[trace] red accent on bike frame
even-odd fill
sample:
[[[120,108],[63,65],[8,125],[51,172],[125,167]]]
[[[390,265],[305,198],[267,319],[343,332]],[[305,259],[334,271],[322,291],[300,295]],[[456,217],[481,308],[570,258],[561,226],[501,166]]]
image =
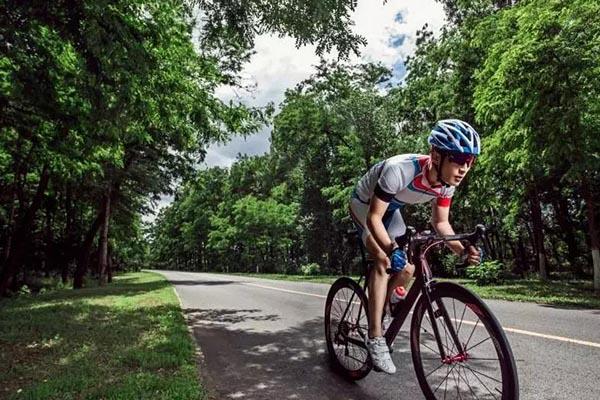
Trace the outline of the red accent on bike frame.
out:
[[[469,356],[467,352],[463,354],[458,354],[454,356],[448,356],[444,359],[442,361],[443,364],[449,364],[447,365],[453,364],[457,362],[463,362],[467,361]]]

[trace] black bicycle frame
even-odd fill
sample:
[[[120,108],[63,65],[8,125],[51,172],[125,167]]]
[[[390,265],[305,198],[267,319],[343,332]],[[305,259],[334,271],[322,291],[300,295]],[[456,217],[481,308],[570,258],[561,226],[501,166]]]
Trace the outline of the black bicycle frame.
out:
[[[440,353],[442,359],[446,359],[446,354],[445,349],[442,343],[437,320],[440,311],[459,354],[463,352],[463,347],[458,338],[444,304],[439,300],[436,301],[438,311],[434,312],[430,295],[436,282],[433,278],[426,256],[428,250],[444,243],[444,240],[439,240],[428,245],[425,250],[421,251],[421,248],[416,249],[419,256],[414,261],[416,278],[412,285],[409,289],[406,298],[393,310],[392,317],[392,321],[384,336],[389,347],[395,339],[411,310],[421,294],[426,300],[427,311]]]
[[[447,357],[445,349],[442,343],[438,325],[436,319],[442,317],[453,340],[457,350],[461,355],[464,351],[446,308],[441,300],[436,299],[437,311],[434,312],[430,295],[436,282],[433,278],[426,256],[429,250],[448,241],[465,241],[470,244],[475,243],[486,230],[482,225],[478,225],[475,232],[468,234],[445,236],[440,236],[429,234],[424,234],[413,238],[415,231],[412,227],[407,227],[407,234],[395,239],[401,247],[408,245],[408,258],[415,266],[415,280],[408,292],[406,297],[392,313],[392,321],[384,336],[389,347],[398,334],[411,309],[419,298],[419,295],[425,296],[428,314],[440,353],[442,360]],[[363,276],[366,278],[362,289],[366,292],[368,287],[369,273],[368,263],[365,253],[364,247],[360,241],[361,255],[365,272],[359,280],[359,286]],[[365,348],[365,343],[347,337],[347,341]],[[354,299],[354,292],[341,320],[344,320],[347,312]],[[360,320],[361,307],[357,321]]]

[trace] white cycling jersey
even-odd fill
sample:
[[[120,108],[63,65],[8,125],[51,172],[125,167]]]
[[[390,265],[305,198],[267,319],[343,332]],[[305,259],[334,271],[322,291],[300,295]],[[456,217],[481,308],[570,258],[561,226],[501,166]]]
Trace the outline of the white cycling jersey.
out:
[[[436,200],[437,205],[443,207],[449,207],[454,193],[454,187],[448,187],[440,185],[431,185],[427,179],[426,172],[430,167],[430,155],[406,154],[395,156],[376,164],[360,179],[352,196],[350,204],[350,213],[364,244],[370,233],[367,227],[366,220],[371,198],[376,195],[383,200],[388,201],[389,205],[383,217],[383,223],[391,240],[404,234],[406,229],[400,210],[406,204],[416,204]]]
[[[454,193],[454,186],[431,185],[427,179],[425,172],[430,166],[430,156],[414,154],[404,154],[389,158],[374,165],[369,170],[359,181],[356,188],[356,194],[361,202],[368,204],[375,192],[378,185],[381,190],[376,193],[383,199],[398,205],[423,203],[436,199],[438,206],[450,206],[451,198]]]

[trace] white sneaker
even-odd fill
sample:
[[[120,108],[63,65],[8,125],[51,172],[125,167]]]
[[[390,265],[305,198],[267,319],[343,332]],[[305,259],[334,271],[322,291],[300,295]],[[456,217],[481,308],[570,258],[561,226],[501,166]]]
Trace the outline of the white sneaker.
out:
[[[368,351],[374,364],[375,370],[379,370],[389,374],[393,374],[396,372],[396,368],[391,358],[388,347],[386,343],[385,338],[381,337],[376,337],[372,339],[367,337],[365,342]]]

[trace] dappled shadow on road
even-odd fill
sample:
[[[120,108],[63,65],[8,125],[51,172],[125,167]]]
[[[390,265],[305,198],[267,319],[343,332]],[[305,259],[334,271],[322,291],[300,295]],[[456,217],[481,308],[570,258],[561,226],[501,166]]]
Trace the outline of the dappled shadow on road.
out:
[[[393,358],[400,371],[393,376],[373,372],[363,380],[356,383],[346,381],[330,370],[324,338],[323,318],[315,318],[288,329],[273,331],[262,331],[255,329],[243,329],[256,320],[272,320],[278,316],[260,315],[260,310],[198,310],[190,309],[185,311],[203,355],[204,360],[200,368],[214,399],[416,399],[423,398],[415,378],[408,346],[408,336],[403,332],[399,335]]]
[[[205,323],[213,324],[217,323],[232,324],[236,324],[247,321],[275,321],[279,319],[279,316],[274,314],[266,315],[257,314],[262,310],[254,309],[241,310],[223,309],[219,310],[211,309],[196,309],[186,308],[185,312],[189,321],[194,325]]]

